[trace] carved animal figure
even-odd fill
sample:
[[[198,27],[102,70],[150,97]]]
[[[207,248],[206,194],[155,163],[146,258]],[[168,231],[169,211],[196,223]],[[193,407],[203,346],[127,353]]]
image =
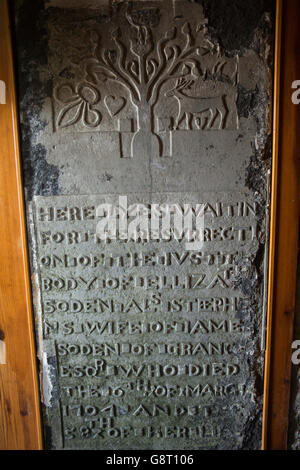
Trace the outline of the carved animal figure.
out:
[[[227,104],[227,96],[225,92],[229,92],[229,85],[227,84],[220,83],[220,86],[214,88],[211,92],[214,96],[198,96],[194,97],[187,95],[184,91],[189,88],[194,82],[181,77],[176,82],[174,88],[166,92],[164,96],[173,97],[178,101],[178,113],[175,122],[174,129],[178,129],[180,124],[184,122],[187,130],[192,130],[194,123],[196,128],[207,129],[211,129],[218,123],[217,129],[225,129],[229,114],[229,110]],[[232,95],[232,85],[230,89]]]

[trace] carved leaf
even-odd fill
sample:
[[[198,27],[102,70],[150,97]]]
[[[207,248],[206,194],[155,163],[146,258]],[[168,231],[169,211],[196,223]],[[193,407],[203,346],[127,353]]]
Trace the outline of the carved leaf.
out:
[[[179,62],[173,70],[172,76],[174,76],[176,73],[178,76],[182,76],[182,77],[190,74],[191,72],[191,67],[185,63]]]
[[[106,67],[102,65],[98,64],[91,64],[87,66],[86,71],[86,77],[87,81],[88,81],[95,84],[99,81],[101,82],[105,82],[108,80],[117,78],[116,77],[116,75]]]
[[[74,89],[72,85],[68,84],[65,84],[60,86],[55,90],[54,95],[57,100],[63,103],[74,103],[78,98],[78,96]]]
[[[101,98],[100,92],[94,87],[89,84],[83,82],[78,85],[76,89],[79,97],[84,101],[90,104],[91,105],[93,105],[99,102]]]
[[[181,71],[181,73],[182,75],[186,75],[191,73],[191,67],[189,65],[185,64],[183,64]]]
[[[183,34],[191,36],[191,31],[190,24],[187,22],[185,22],[184,25],[183,25],[181,30]]]
[[[199,23],[196,27],[196,33],[202,32],[200,31],[206,32],[206,30],[207,28],[205,23]]]
[[[165,33],[165,38],[169,40],[171,40],[175,39],[177,31],[177,28],[175,27]]]
[[[150,80],[153,76],[158,67],[158,63],[155,59],[152,59],[148,60],[146,66],[146,70],[149,78]]]
[[[172,47],[168,47],[165,49],[165,53],[167,60],[171,60],[174,57],[175,53],[175,49]]]
[[[128,62],[128,69],[134,76],[134,77],[138,78],[139,74],[139,69],[137,61],[133,61],[135,60]]]
[[[102,114],[97,110],[91,109],[91,108],[90,104],[86,103],[85,104],[82,116],[82,120],[83,124],[87,126],[92,128],[96,127],[101,123],[102,119]]]
[[[181,32],[185,35],[187,39],[186,38],[186,43],[185,50],[186,50],[194,43],[194,39],[192,35],[192,31],[189,23],[187,21],[183,26],[181,30]]]
[[[80,100],[77,100],[77,101],[63,108],[59,114],[58,117],[57,123],[58,127],[63,128],[68,127],[77,123],[79,120],[81,116],[84,107],[84,103]]]

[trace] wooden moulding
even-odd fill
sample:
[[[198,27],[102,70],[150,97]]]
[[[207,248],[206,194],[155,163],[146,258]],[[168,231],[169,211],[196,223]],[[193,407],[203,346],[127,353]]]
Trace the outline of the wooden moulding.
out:
[[[292,84],[296,79],[300,80],[300,43],[299,39],[300,9],[299,0],[277,0],[276,40],[274,82],[273,145],[272,185],[271,204],[268,313],[265,371],[263,427],[262,446],[263,450],[285,450],[287,445],[290,391],[293,327],[296,287],[299,211],[299,190],[300,106],[292,103]]]
[[[9,23],[8,4],[7,0],[0,0],[0,79],[6,84],[6,104],[0,104],[0,245],[0,333],[1,349],[0,372],[0,450],[36,450],[42,448],[42,437],[40,415],[38,384],[31,303],[24,207],[20,165],[19,141],[11,39]]]

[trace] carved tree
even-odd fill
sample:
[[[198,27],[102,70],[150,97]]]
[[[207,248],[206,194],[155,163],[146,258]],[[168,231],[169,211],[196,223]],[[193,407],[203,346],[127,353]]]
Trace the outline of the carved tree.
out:
[[[174,27],[168,31],[155,43],[152,26],[137,20],[126,2],[121,8],[120,16],[127,19],[127,26],[119,27],[111,33],[111,37],[116,48],[113,52],[103,46],[99,33],[91,32],[91,38],[93,49],[93,58],[88,61],[85,66],[87,80],[91,83],[96,84],[100,81],[113,81],[121,84],[128,90],[132,103],[137,107],[138,121],[138,131],[154,131],[153,109],[159,98],[162,87],[170,80],[189,75],[194,80],[206,74],[205,61],[205,55],[215,55],[215,68],[222,65],[222,60],[219,48],[213,45],[206,36],[206,21],[202,20],[193,31],[189,22],[184,23],[180,28]],[[130,48],[126,46],[125,39],[131,35]]]
[[[88,42],[76,39],[74,48],[82,52],[70,58],[71,65],[75,67],[75,77],[82,77],[79,82],[72,81],[60,84],[54,91],[55,104],[59,103],[55,123],[59,129],[79,124],[91,130],[100,130],[105,106],[111,118],[120,117],[120,142],[120,151],[132,155],[136,153],[145,153],[146,149],[153,153],[170,155],[172,147],[172,132],[166,132],[180,128],[179,121],[186,123],[185,129],[214,129],[216,121],[222,129],[229,122],[234,129],[237,122],[236,106],[238,71],[238,59],[226,57],[219,45],[211,42],[207,33],[207,21],[203,15],[203,10],[199,8],[199,16],[185,22],[180,16],[172,18],[173,28],[166,28],[168,7],[167,0],[162,7],[147,6],[146,1],[141,8],[136,9],[136,2],[123,2],[116,5],[111,19],[118,27],[110,27],[109,21],[102,23],[104,32],[100,34],[99,29],[90,31]],[[135,130],[128,122],[122,123],[121,111],[126,107],[127,103],[131,103],[137,115]],[[190,84],[176,101],[175,93],[169,94],[180,80]],[[125,96],[119,87],[113,87],[112,95],[110,83],[121,85],[126,91]],[[75,34],[71,34],[70,48],[73,48]],[[128,135],[123,129],[131,129]],[[174,106],[179,108],[174,113]],[[195,100],[193,106],[191,98]],[[163,115],[161,109],[166,110]]]

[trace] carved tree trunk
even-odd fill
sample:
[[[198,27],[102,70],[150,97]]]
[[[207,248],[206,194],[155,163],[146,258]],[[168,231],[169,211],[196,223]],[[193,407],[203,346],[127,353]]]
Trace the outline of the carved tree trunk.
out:
[[[150,155],[161,155],[160,144],[158,136],[154,132],[153,120],[152,111],[152,107],[146,102],[141,102],[138,112],[138,128],[137,132],[134,137],[133,144],[133,156],[137,155],[138,156],[145,155],[150,157]]]

